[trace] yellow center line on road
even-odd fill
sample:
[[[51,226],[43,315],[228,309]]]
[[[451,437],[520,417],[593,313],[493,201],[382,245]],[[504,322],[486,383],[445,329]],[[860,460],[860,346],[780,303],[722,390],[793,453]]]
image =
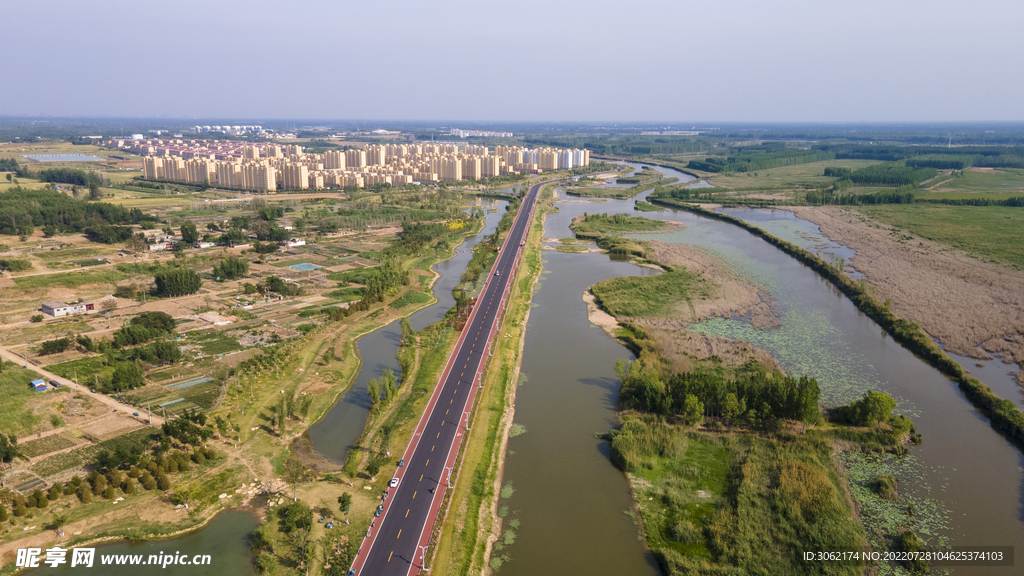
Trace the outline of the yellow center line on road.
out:
[[[397,536],[396,535],[396,539],[400,538],[400,537],[402,530],[400,529]]]
[[[418,491],[414,491],[414,493],[412,497],[412,499],[415,499],[417,492]],[[421,475],[421,479],[422,481],[422,477]]]
[[[439,438],[440,432],[438,432],[437,437],[438,438]]]
[[[421,483],[422,481],[424,476],[422,473],[421,476],[419,480]]]
[[[434,445],[433,447],[432,445],[431,452],[433,452],[436,445]]]
[[[388,563],[389,562],[390,562],[394,552],[393,550],[390,555],[389,553]]]
[[[405,517],[408,517],[409,513],[411,509],[407,509],[407,511]]]
[[[425,464],[425,467],[429,464],[429,460],[428,458]]]

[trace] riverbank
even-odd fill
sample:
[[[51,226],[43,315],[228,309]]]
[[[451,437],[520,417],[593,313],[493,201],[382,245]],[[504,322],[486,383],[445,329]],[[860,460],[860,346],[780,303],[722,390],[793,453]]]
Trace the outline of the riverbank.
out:
[[[827,237],[856,251],[850,263],[877,291],[879,299],[890,301],[893,313],[919,323],[922,329],[952,352],[973,358],[986,359],[996,356],[1006,362],[1024,366],[1024,272],[994,263],[981,261],[965,253],[874,221],[855,209],[836,206],[786,208],[801,218],[816,223]],[[1024,371],[1017,372],[1018,383],[1024,387]]]
[[[445,520],[439,523],[430,565],[439,567],[443,574],[459,575],[486,572],[494,567],[492,553],[502,531],[503,516],[499,514],[498,501],[508,439],[513,424],[516,389],[519,384],[521,361],[532,297],[542,270],[541,245],[544,218],[551,207],[548,190],[542,190],[527,234],[526,245],[509,297],[504,318],[481,382],[483,387],[476,401],[471,418],[471,433],[460,451],[457,479],[449,500]]]
[[[207,444],[218,452],[217,458],[193,466],[182,478],[175,478],[172,490],[141,490],[114,501],[96,494],[93,502],[79,505],[73,494],[51,502],[47,511],[35,511],[35,518],[0,536],[5,548],[0,553],[6,565],[10,550],[28,545],[48,546],[55,542],[70,543],[132,539],[166,539],[198,530],[222,510],[244,507],[258,494],[274,495],[274,502],[287,486],[276,477],[284,475],[285,463],[298,452],[294,443],[351,388],[361,365],[354,343],[359,337],[431,305],[436,298],[406,298],[408,292],[431,292],[441,275],[432,266],[453,257],[463,239],[479,233],[482,224],[452,237],[449,245],[428,247],[404,260],[403,271],[410,276],[407,283],[367,310],[350,315],[342,321],[324,320],[308,333],[249,361],[230,375],[228,390],[208,417],[219,426]],[[363,482],[356,480],[357,486],[349,486],[353,510],[364,512],[346,531],[353,539],[364,516],[368,524],[376,492],[361,490]],[[316,480],[322,473],[338,470],[320,457],[299,460],[305,481]],[[322,492],[335,500],[345,489],[338,483],[309,482],[307,492],[318,496],[311,503],[318,502]],[[69,515],[65,528],[68,538],[59,541],[48,514],[63,512]],[[277,418],[286,398],[295,400],[285,418]],[[175,506],[186,494],[191,494],[189,508]],[[303,411],[297,407],[303,399],[312,399]],[[402,386],[403,395],[410,388]]]
[[[668,198],[649,198],[650,201],[734,224],[763,239],[808,266],[839,289],[863,312],[871,318],[898,342],[946,375],[954,378],[970,401],[988,417],[993,428],[1001,432],[1013,441],[1017,448],[1024,449],[1024,416],[1011,401],[1001,399],[979,380],[970,376],[959,364],[948,356],[921,330],[919,325],[896,315],[890,310],[889,305],[878,302],[869,291],[866,283],[856,282],[844,273],[842,269],[827,262],[820,257],[792,243],[778,238],[759,227],[737,218],[698,206]]]

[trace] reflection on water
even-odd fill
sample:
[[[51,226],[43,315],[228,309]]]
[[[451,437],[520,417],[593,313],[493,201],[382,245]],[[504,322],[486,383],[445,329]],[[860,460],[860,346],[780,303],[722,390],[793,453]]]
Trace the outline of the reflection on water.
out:
[[[362,434],[371,405],[369,396],[366,392],[369,379],[379,377],[383,369],[390,369],[401,379],[400,367],[396,356],[401,336],[400,321],[396,321],[360,338],[356,343],[362,363],[353,385],[321,420],[309,429],[308,436],[313,446],[318,452],[334,462],[341,463]],[[443,318],[446,312],[455,305],[452,290],[459,282],[459,278],[472,256],[472,249],[489,234],[493,234],[507,206],[507,201],[484,198],[477,201],[476,206],[497,211],[485,213],[485,225],[480,233],[468,239],[457,247],[453,258],[437,264],[434,268],[442,276],[434,283],[433,294],[439,301],[417,312],[410,317],[410,324],[418,331]],[[356,359],[348,358],[344,362],[352,362]]]
[[[739,320],[713,319],[691,327],[708,334],[743,338],[770,352],[788,373],[814,376],[821,385],[824,402],[848,402],[870,389],[891,393],[900,402],[898,410],[912,416],[925,441],[901,459],[848,456],[849,475],[870,535],[875,528],[890,534],[910,524],[930,543],[1011,545],[1024,541],[1024,455],[991,428],[951,381],[896,343],[828,282],[775,247],[733,225],[677,211],[637,213],[630,201],[558,202],[560,212],[547,215],[545,237],[570,237],[569,222],[584,212],[625,213],[684,223],[688,228],[668,234],[636,234],[637,238],[699,245],[725,259],[734,269],[771,290],[781,315],[779,328],[762,332]],[[585,573],[572,564],[590,553],[604,558],[604,541],[596,545],[561,534],[569,526],[616,526],[623,515],[613,496],[608,506],[595,494],[582,502],[558,489],[561,485],[585,486],[593,481],[577,477],[572,469],[585,465],[576,454],[570,458],[568,436],[582,444],[585,433],[577,421],[593,417],[592,432],[602,432],[600,416],[609,419],[618,385],[600,386],[614,377],[613,362],[629,353],[595,328],[581,324],[585,310],[578,300],[583,289],[608,274],[639,274],[637,268],[608,269],[609,261],[590,255],[546,253],[545,272],[527,335],[523,367],[530,380],[518,391],[516,419],[528,432],[510,440],[506,479],[514,482],[516,494],[504,503],[523,521],[515,544],[508,549],[513,560],[501,568],[518,574],[551,573],[545,562],[559,562],[548,555],[561,554],[559,573]],[[826,239],[814,225],[783,211],[744,210],[730,212],[794,243],[850,260],[854,251]],[[866,485],[880,470],[898,476],[901,500],[894,504],[875,498]],[[579,445],[591,458],[587,473],[599,474],[600,465],[615,470],[599,448]],[[994,380],[1000,366],[989,364],[977,374]],[[1017,574],[1015,568],[986,568],[986,574]],[[616,555],[630,555],[640,562],[640,553],[614,548]],[[915,517],[909,518],[903,510],[909,501],[915,504]],[[617,567],[607,571],[597,565],[596,573],[632,573]],[[616,471],[619,490],[626,490],[625,480]],[[948,570],[953,573],[972,574],[971,569]],[[585,357],[584,350],[595,350],[600,353]]]
[[[90,574],[102,576],[144,576],[157,574],[164,576],[250,576],[255,573],[254,560],[249,543],[249,534],[260,524],[254,514],[245,512],[225,511],[217,515],[204,528],[176,538],[146,542],[135,544],[124,542],[96,545],[93,568],[70,566],[71,552],[67,554],[68,563],[56,568],[44,567],[27,571],[27,575],[36,576]],[[197,565],[167,565],[166,568],[147,564],[151,555],[186,555],[190,562],[194,556],[210,555],[209,564]],[[114,560],[104,566],[102,562],[104,556],[116,557],[124,555],[143,555],[138,565],[116,565]]]

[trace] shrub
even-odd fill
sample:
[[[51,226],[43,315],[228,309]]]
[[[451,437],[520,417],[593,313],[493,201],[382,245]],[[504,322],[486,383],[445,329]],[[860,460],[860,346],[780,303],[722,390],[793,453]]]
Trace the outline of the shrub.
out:
[[[160,294],[171,297],[192,294],[198,291],[202,284],[202,280],[196,272],[187,268],[169,268],[159,271],[155,276],[157,290]]]
[[[0,259],[0,270],[6,270],[12,272],[18,272],[28,270],[32,268],[31,262],[23,259]]]

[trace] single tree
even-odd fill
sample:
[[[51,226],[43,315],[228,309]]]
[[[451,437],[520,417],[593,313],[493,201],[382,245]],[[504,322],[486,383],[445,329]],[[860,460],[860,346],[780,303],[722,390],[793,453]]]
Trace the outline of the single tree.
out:
[[[199,233],[195,224],[191,222],[185,222],[180,227],[182,241],[192,245],[198,241],[200,237]]]
[[[293,501],[297,501],[297,485],[305,478],[306,470],[301,461],[294,457],[289,457],[286,461],[284,467],[284,472],[286,480],[293,485]]]

